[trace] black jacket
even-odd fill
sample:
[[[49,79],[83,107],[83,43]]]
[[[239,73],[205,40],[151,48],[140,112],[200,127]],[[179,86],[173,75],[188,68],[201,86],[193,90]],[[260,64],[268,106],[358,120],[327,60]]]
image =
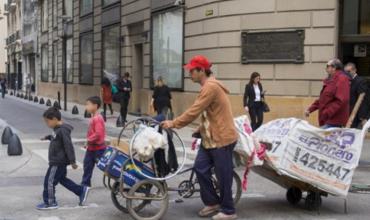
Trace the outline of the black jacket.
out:
[[[119,79],[117,83],[117,89],[119,90],[120,98],[130,98],[130,94],[132,91],[132,84],[130,80],[127,80],[126,83],[123,79]],[[131,90],[127,91],[124,91],[124,88],[128,88]]]
[[[154,99],[154,107],[157,112],[161,112],[161,110],[165,107],[167,107],[171,109],[171,98],[172,98],[171,94],[170,89],[168,86],[164,85],[162,86],[158,86],[154,87],[154,90],[152,98]]]
[[[350,111],[351,113],[361,93],[365,93],[366,94],[364,99],[358,111],[357,116],[359,118],[363,118],[367,119],[369,115],[369,89],[367,83],[365,79],[359,76],[357,76],[351,80],[350,95]]]
[[[244,103],[244,107],[248,106],[248,108],[253,107],[256,96],[253,85],[247,84],[246,83],[245,89],[243,103]],[[258,84],[261,94],[261,99],[265,98],[264,97],[262,84],[260,83]]]
[[[64,124],[60,126],[55,128],[54,127],[54,131],[53,135],[50,135],[46,138],[50,140],[48,159],[49,159],[49,164],[52,165],[65,165],[74,164],[76,161],[75,157],[75,153],[71,138],[71,132],[73,129],[73,127],[67,124]]]

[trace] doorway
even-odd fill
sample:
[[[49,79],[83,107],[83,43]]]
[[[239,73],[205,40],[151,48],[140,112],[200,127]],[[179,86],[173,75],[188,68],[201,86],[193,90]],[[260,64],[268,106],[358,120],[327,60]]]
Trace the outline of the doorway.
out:
[[[132,102],[133,110],[136,113],[142,113],[141,102],[140,103],[141,97],[141,92],[143,88],[143,61],[144,57],[143,50],[143,44],[139,43],[141,44],[135,44],[133,48],[133,64],[132,73],[133,93],[133,98]]]
[[[31,84],[32,82],[31,88],[31,92],[35,92],[36,71],[35,70],[35,55],[30,55],[29,58],[29,69],[31,77]]]

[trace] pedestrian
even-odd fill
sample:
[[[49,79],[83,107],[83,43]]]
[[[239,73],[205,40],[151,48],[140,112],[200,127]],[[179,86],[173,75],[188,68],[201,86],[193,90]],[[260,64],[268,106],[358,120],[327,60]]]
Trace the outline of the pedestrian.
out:
[[[6,84],[7,82],[5,77],[4,76],[0,76],[0,84],[2,96],[3,100],[5,98],[6,88]]]
[[[257,72],[253,72],[250,77],[250,80],[248,84],[246,84],[245,89],[243,103],[244,101],[244,107],[246,112],[249,113],[251,120],[251,124],[253,131],[257,130],[262,124],[263,123],[264,109],[264,93],[262,85],[260,81],[261,81],[261,77],[259,73]]]
[[[166,118],[170,109],[171,110],[172,109],[171,104],[171,100],[172,98],[170,89],[164,82],[162,77],[158,77],[156,81],[156,85],[155,85],[151,104],[154,109],[157,113],[157,115],[163,114]]]
[[[122,125],[126,123],[129,102],[132,90],[132,84],[130,80],[129,81],[130,74],[127,72],[126,72],[121,79],[119,79],[117,83],[117,87],[119,91],[120,101],[120,111]]]
[[[365,124],[369,116],[369,107],[368,105],[369,101],[368,88],[366,80],[358,75],[356,65],[353,63],[347,63],[345,67],[345,72],[346,72],[351,75],[350,94],[350,112],[351,114],[357,101],[360,95],[364,92],[365,96],[352,123],[351,127],[354,128],[359,128],[361,124],[362,125]]]
[[[105,121],[106,119],[106,114],[107,106],[109,107],[111,114],[112,115],[113,115],[113,111],[112,104],[113,100],[112,87],[110,80],[106,77],[104,77],[102,78],[101,87],[101,95],[103,102],[103,111]]]
[[[31,74],[27,74],[26,81],[26,94],[29,98],[31,96],[32,80]]]
[[[348,78],[343,72],[343,65],[339,59],[333,59],[327,62],[326,69],[327,74],[328,72],[328,76],[323,82],[323,87],[321,91],[320,96],[305,112],[305,116],[307,117],[313,112],[317,110],[319,111],[319,125],[324,129],[332,127],[344,127],[349,119],[349,114],[350,108],[349,104],[350,98],[350,83]]]
[[[67,189],[79,197],[79,205],[83,206],[87,199],[89,188],[85,186],[78,185],[67,177],[67,166],[71,164],[73,169],[77,169],[78,167],[76,163],[74,147],[71,138],[71,134],[73,127],[62,122],[60,112],[56,107],[52,107],[44,112],[43,117],[47,126],[54,130],[53,135],[49,135],[41,139],[50,141],[49,150],[49,167],[44,179],[43,202],[35,207],[40,210],[57,209],[58,205],[55,195],[55,186],[59,183]]]
[[[106,147],[105,142],[105,124],[104,120],[102,116],[98,111],[101,106],[101,100],[98,96],[94,96],[87,99],[86,104],[86,111],[91,114],[91,116],[87,133],[87,142],[86,151],[83,163],[84,167],[84,171],[82,181],[82,185],[86,186],[91,187],[91,180],[94,168],[96,163],[101,157],[104,153]]]
[[[223,220],[236,219],[235,209],[232,194],[233,170],[232,153],[237,141],[238,137],[234,122],[231,105],[228,96],[229,92],[213,75],[211,69],[211,64],[206,57],[198,55],[192,58],[189,63],[184,68],[189,71],[192,81],[201,85],[200,93],[191,107],[180,116],[171,121],[162,122],[163,128],[175,128],[179,129],[184,127],[191,123],[201,116],[201,121],[200,126],[196,135],[200,135],[202,140],[195,162],[194,167],[200,187],[201,198],[205,206],[198,214],[201,217],[207,217],[218,212],[212,219],[217,220]],[[212,179],[212,171],[213,167],[219,184],[219,191],[220,195],[217,194]]]

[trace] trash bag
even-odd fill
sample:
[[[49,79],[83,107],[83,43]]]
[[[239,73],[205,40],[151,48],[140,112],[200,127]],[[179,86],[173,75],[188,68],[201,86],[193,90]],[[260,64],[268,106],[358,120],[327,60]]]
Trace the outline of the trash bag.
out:
[[[167,144],[167,139],[166,134],[160,134],[156,128],[149,127],[142,125],[136,137],[133,141],[132,144],[133,144],[132,148],[138,155],[141,161],[147,161],[153,158],[155,151],[159,149],[164,149]]]

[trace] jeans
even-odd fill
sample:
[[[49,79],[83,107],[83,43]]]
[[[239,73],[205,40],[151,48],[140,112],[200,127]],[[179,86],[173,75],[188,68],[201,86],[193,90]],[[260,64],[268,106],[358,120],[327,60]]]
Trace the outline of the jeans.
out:
[[[251,120],[251,126],[253,131],[257,130],[262,124],[263,122],[263,102],[254,102],[253,106],[250,107],[249,112]]]
[[[83,192],[83,187],[77,184],[71,180],[67,178],[67,166],[65,165],[50,165],[47,171],[44,181],[43,199],[45,204],[49,204],[50,205],[54,203],[56,203],[55,190],[55,186],[59,183],[70,191],[74,193],[75,195],[80,196]]]
[[[235,209],[232,194],[233,170],[232,153],[236,143],[234,143],[220,148],[212,149],[205,149],[201,146],[198,152],[194,165],[194,169],[196,173],[200,188],[201,199],[206,206],[221,205],[221,213],[232,215],[230,214],[235,214]],[[220,191],[220,195],[218,195],[215,189],[211,178],[212,176],[211,168],[214,168]]]
[[[5,86],[1,87],[2,98],[6,98],[5,97],[6,88],[4,87]]]
[[[91,179],[93,174],[93,170],[97,162],[101,157],[104,154],[105,150],[91,151],[87,150],[85,154],[85,157],[83,162],[84,174],[83,172],[82,183],[80,183],[84,186],[91,186]]]

